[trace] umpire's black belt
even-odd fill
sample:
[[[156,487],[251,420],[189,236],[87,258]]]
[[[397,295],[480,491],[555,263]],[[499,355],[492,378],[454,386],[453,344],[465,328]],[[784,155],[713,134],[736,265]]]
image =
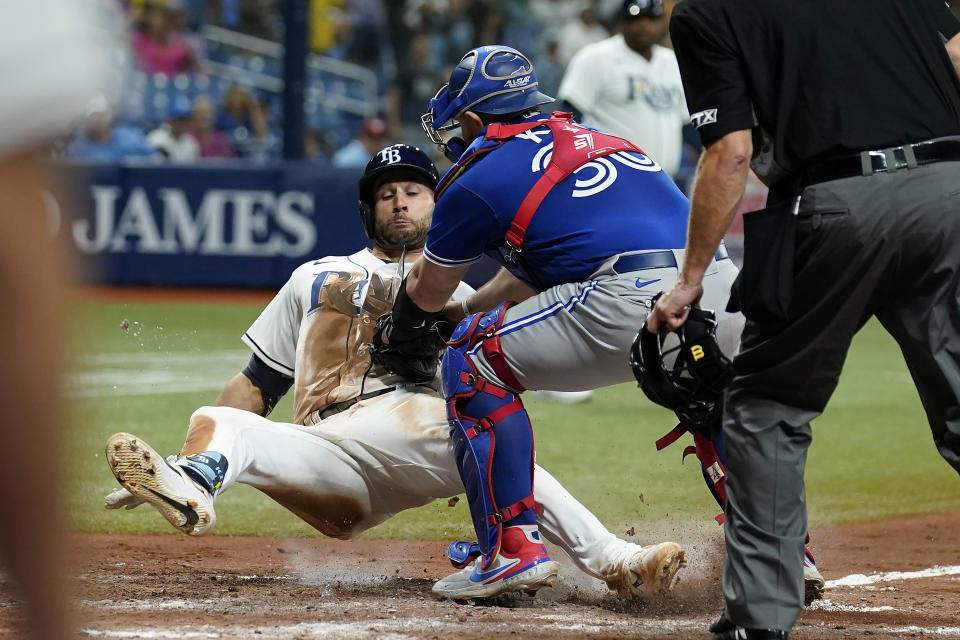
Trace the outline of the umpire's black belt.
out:
[[[619,274],[654,268],[674,268],[679,267],[673,250],[663,250],[643,253],[625,255],[617,259],[613,266],[613,271]],[[715,260],[719,261],[730,258],[725,245],[721,244],[715,256]]]
[[[319,418],[322,420],[337,414],[345,410],[362,401],[369,399],[394,391],[396,387],[391,386],[355,397],[345,401],[329,405],[318,413]]]
[[[928,141],[880,150],[871,150],[824,160],[810,165],[801,174],[801,187],[817,183],[857,176],[863,176],[943,161],[960,161],[960,138]]]

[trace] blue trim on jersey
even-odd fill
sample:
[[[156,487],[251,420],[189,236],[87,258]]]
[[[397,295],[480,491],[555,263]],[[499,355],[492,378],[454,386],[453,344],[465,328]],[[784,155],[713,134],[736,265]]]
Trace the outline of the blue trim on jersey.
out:
[[[282,368],[289,371],[291,376],[294,376],[295,369],[286,365],[283,363],[269,356],[257,342],[246,332],[243,334],[262,356]]]
[[[475,256],[477,257],[455,260],[451,260],[439,257],[424,248],[423,255],[427,260],[440,266],[448,267],[461,266],[466,266],[474,263],[478,261],[482,258],[482,254]]]
[[[581,289],[580,293],[570,297],[566,302],[557,301],[547,307],[503,325],[495,334],[501,337],[541,321],[556,314],[565,309],[569,312],[579,305],[585,305],[590,292],[598,286],[598,281],[594,280]],[[472,356],[482,347],[482,341],[467,353]]]
[[[366,266],[361,264],[352,258],[352,256],[347,256],[347,261],[363,269],[364,273],[364,278],[369,280],[371,272]],[[382,259],[372,255],[371,252],[371,256],[379,260],[384,264],[387,264],[387,261],[382,260]]]

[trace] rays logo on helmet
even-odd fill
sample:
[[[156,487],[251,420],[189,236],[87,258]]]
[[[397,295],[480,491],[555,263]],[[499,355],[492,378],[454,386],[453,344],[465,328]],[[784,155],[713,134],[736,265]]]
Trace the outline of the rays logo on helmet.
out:
[[[503,85],[507,88],[519,88],[529,84],[531,80],[531,75],[526,76],[517,78],[512,78],[506,81]]]
[[[395,164],[401,162],[401,157],[400,150],[394,146],[390,146],[381,150],[379,153],[381,162],[387,164]]]

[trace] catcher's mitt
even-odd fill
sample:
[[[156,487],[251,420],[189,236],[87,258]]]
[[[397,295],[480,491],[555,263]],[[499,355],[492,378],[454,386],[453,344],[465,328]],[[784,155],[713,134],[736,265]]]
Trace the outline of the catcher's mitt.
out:
[[[372,360],[388,371],[414,383],[427,383],[434,379],[445,343],[431,326],[424,325],[423,330],[416,332],[404,331],[402,335],[395,331],[391,311],[378,317],[373,337]]]

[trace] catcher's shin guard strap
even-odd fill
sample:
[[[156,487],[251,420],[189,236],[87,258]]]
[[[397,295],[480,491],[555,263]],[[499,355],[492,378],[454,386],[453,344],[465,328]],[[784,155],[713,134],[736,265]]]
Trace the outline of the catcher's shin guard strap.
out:
[[[517,412],[523,410],[523,406],[519,399],[515,397],[513,400],[503,405],[487,416],[479,418],[469,418],[466,416],[461,416],[461,421],[474,422],[474,426],[465,429],[466,436],[471,439],[485,431],[492,429],[495,424]],[[484,388],[489,388],[492,386],[484,384]],[[481,377],[478,382],[486,382]]]
[[[524,512],[534,509],[534,499],[532,493],[531,494],[508,506],[499,509],[496,513],[487,516],[487,524],[492,525],[509,522],[514,519],[524,514]]]
[[[514,375],[507,362],[503,353],[500,338],[494,334],[484,339],[481,346],[484,356],[497,375],[505,384],[519,392],[525,391],[525,389],[519,382]]]

